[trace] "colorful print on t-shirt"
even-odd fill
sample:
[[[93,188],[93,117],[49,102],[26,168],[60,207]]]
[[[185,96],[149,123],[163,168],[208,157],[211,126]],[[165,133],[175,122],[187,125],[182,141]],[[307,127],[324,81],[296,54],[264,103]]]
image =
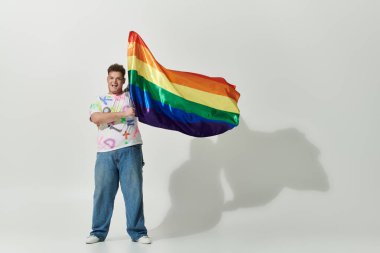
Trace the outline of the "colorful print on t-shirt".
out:
[[[106,124],[102,124],[98,126],[98,141],[97,139],[98,149],[97,147],[98,152],[105,152],[121,148],[138,144],[142,144],[141,136],[139,131],[136,117],[128,117],[126,118],[121,118],[121,120],[113,122]],[[107,94],[99,97],[90,107],[90,118],[93,113],[98,112],[108,113],[115,112],[119,112],[126,111],[127,108],[132,106],[131,100],[129,98],[129,94],[124,93],[120,95]]]

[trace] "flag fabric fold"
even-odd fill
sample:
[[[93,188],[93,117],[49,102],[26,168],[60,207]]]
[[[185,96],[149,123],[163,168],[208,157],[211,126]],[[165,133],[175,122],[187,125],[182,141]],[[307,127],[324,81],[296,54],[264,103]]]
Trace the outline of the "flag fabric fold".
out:
[[[235,89],[235,86],[226,82],[223,78],[217,77],[210,77],[195,73],[186,72],[167,69],[158,63],[143,40],[137,33],[132,31],[129,35],[128,43],[128,68],[129,88],[132,101],[134,104],[139,121],[149,125],[166,129],[178,131],[191,136],[198,137],[204,137],[216,135],[223,133],[233,128],[239,124],[239,109],[237,105],[240,95]]]

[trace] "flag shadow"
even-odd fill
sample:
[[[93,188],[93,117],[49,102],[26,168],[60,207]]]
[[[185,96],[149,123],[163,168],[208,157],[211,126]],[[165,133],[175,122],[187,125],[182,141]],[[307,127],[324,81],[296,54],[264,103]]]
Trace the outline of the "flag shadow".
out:
[[[216,226],[220,220],[223,212],[235,210],[239,208],[249,208],[264,205],[274,200],[285,187],[300,190],[328,191],[329,187],[328,178],[319,160],[319,150],[297,129],[291,128],[268,133],[250,130],[242,118],[240,125],[235,129],[219,136],[216,142],[206,138],[199,138],[192,140],[190,150],[190,159],[172,173],[169,183],[169,190],[171,201],[171,207],[160,225],[149,232],[156,240],[191,235],[206,231]],[[222,183],[222,172],[232,195],[232,199],[225,201],[225,193]]]

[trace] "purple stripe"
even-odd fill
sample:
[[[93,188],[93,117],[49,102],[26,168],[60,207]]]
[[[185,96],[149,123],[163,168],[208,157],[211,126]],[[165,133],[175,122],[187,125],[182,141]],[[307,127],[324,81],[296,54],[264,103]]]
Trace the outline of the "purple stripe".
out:
[[[156,111],[155,108],[151,108],[150,107],[148,111],[142,104],[137,104],[135,109],[138,116],[140,122],[153,126],[165,129],[173,130],[178,131],[191,136],[198,137],[205,137],[217,135],[225,132],[231,129],[231,125],[223,123],[210,122],[210,121],[190,123],[183,123],[178,121],[174,121],[170,118],[163,114]]]

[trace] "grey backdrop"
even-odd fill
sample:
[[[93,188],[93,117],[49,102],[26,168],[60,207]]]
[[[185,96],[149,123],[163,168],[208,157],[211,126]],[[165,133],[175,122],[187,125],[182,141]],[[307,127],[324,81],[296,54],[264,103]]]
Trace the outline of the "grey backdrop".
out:
[[[2,0],[0,4],[0,84],[1,91],[0,230],[0,252],[7,252],[207,252],[211,251],[228,252],[235,250],[246,252],[376,252],[380,249],[379,191],[380,91],[379,65],[380,61],[379,1],[353,0],[308,1],[304,0],[222,1],[211,0],[113,1],[20,1]],[[106,68],[114,62],[125,64],[128,34],[131,29],[138,32],[161,64],[169,68],[223,77],[236,85],[240,94],[241,123],[238,128],[218,137],[199,139],[141,124],[146,164],[144,171],[144,194],[147,226],[156,242],[149,247],[141,247],[129,242],[125,232],[123,203],[119,192],[108,242],[96,245],[83,245],[90,228],[94,167],[96,148],[96,127],[88,121],[88,107],[96,96],[106,91]]]

